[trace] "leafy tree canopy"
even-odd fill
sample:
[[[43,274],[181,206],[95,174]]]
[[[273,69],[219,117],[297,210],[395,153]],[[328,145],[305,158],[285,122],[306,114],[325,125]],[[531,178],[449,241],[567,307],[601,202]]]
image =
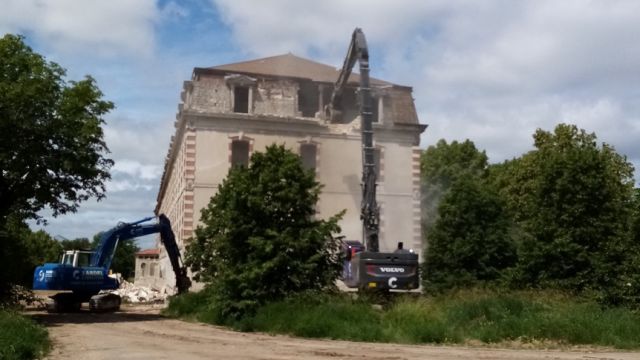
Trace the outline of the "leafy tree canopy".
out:
[[[484,151],[479,151],[473,142],[468,139],[462,142],[454,141],[449,144],[446,140],[441,139],[434,145],[428,147],[421,155],[422,200],[423,216],[427,230],[436,222],[438,205],[440,201],[455,181],[459,179],[480,177],[484,176],[488,165],[488,159]]]
[[[439,216],[431,230],[429,237],[429,244],[425,256],[423,283],[427,292],[437,292],[454,288],[487,285],[500,279],[504,270],[515,265],[517,258],[515,245],[510,235],[511,222],[506,213],[503,202],[497,193],[478,179],[470,178],[462,178],[455,181],[438,206]]]
[[[64,78],[65,70],[56,63],[48,62],[25,44],[21,36],[6,35],[0,38],[0,265],[0,301],[9,294],[12,285],[30,283],[34,265],[47,261],[56,261],[60,253],[60,244],[41,232],[31,233],[24,221],[28,219],[40,220],[39,211],[48,206],[54,215],[75,211],[80,203],[93,196],[99,199],[104,196],[105,182],[110,176],[108,171],[114,162],[104,156],[109,152],[103,138],[103,116],[113,108],[113,103],[102,100],[102,94],[91,77],[87,76],[84,80],[67,82]]]
[[[429,183],[437,183],[446,188],[450,187],[455,181],[463,177],[475,177],[482,176],[486,170],[488,165],[488,159],[485,152],[478,150],[473,142],[468,139],[462,142],[453,141],[449,144],[446,140],[440,139],[435,146],[430,146],[421,154],[421,170],[423,179]]]
[[[84,80],[67,82],[64,78],[65,70],[56,63],[48,62],[25,44],[21,36],[6,35],[0,39],[0,170],[0,223],[4,223],[10,214],[18,217],[39,219],[38,211],[48,206],[55,215],[76,211],[79,203],[91,197],[103,198],[105,189],[104,182],[111,177],[108,171],[114,162],[103,155],[108,153],[101,126],[104,122],[103,118],[113,107],[113,103],[102,100],[102,94],[91,77],[87,76]]]
[[[47,262],[57,262],[60,258],[62,247],[60,243],[52,238],[45,232],[41,230],[34,232],[30,230],[27,224],[22,221],[16,220],[15,217],[10,217],[5,227],[6,241],[2,240],[0,255],[0,304],[8,300],[7,297],[11,295],[11,285],[20,285],[27,288],[31,288],[33,277],[35,267]]]
[[[573,125],[559,124],[553,132],[538,130],[534,135],[535,149],[505,167],[502,176],[502,191],[526,235],[522,239],[516,282],[525,285],[558,287],[577,291],[588,290],[599,291],[623,286],[632,270],[624,265],[629,262],[628,254],[639,245],[630,241],[629,231],[632,212],[633,186],[633,167],[624,156],[619,155],[610,145],[597,143],[595,134],[587,133]]]
[[[84,238],[75,238],[77,239],[68,240],[64,240],[60,241],[61,247],[62,245],[63,250],[91,250],[95,247],[93,243],[88,240],[90,239]]]
[[[330,235],[340,230],[337,224],[341,214],[332,217],[328,220],[315,219],[315,208],[321,188],[312,172],[304,169],[298,156],[281,145],[270,145],[264,153],[256,152],[251,158],[249,166],[232,168],[207,207],[202,210],[201,225],[196,231],[196,237],[187,248],[186,261],[199,279],[214,287],[220,316],[236,316],[253,311],[255,307],[268,301],[280,299],[292,293],[310,289],[320,289],[332,286],[342,267],[337,255],[338,244]]]

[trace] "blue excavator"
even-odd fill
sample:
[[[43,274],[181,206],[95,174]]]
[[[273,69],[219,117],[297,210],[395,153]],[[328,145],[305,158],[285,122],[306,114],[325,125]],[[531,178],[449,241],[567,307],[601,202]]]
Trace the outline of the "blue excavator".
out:
[[[119,242],[151,234],[159,233],[161,241],[165,248],[175,274],[177,293],[186,293],[191,286],[186,267],[182,262],[179,249],[169,220],[163,213],[157,217],[157,222],[147,223],[156,217],[150,217],[131,223],[121,223],[101,235],[100,241],[95,251],[72,250],[64,252],[59,263],[47,263],[35,268],[33,280],[33,290],[58,290],[63,291],[50,297],[54,302],[47,304],[47,311],[56,312],[78,311],[83,303],[88,302],[91,311],[115,311],[119,309],[121,302],[120,296],[110,293],[101,293],[102,290],[116,290],[120,285],[118,280],[109,276],[109,271],[114,254]]]

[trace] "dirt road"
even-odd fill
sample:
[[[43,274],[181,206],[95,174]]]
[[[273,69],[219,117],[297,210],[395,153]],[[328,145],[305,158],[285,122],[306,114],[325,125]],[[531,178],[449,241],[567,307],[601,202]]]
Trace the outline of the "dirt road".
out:
[[[33,317],[48,327],[54,346],[48,360],[69,359],[95,360],[102,359],[150,359],[154,360],[169,359],[187,360],[196,359],[370,359],[381,360],[424,359],[439,360],[464,359],[514,359],[521,360],[546,359],[582,359],[623,360],[640,359],[640,353],[616,352],[509,350],[480,348],[378,344],[322,340],[311,340],[251,333],[239,333],[208,325],[186,322],[164,318],[158,315],[158,309],[147,307],[137,307],[113,314],[78,313],[74,314],[47,314],[43,312],[32,313]]]

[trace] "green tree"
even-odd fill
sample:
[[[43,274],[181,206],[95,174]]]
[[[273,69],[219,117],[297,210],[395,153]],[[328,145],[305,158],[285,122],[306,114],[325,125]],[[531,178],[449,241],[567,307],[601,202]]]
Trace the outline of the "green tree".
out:
[[[67,240],[63,240],[59,242],[62,246],[63,250],[91,250],[95,247],[93,243],[88,240],[90,239],[86,238],[75,238],[77,239]]]
[[[341,270],[337,241],[330,234],[340,231],[337,223],[342,213],[325,220],[315,219],[315,208],[321,188],[313,173],[304,169],[298,156],[281,145],[270,145],[264,153],[257,152],[253,154],[248,167],[233,167],[209,204],[202,212],[201,220],[204,225],[197,228],[195,238],[187,249],[186,262],[196,274],[196,278],[205,282],[215,289],[215,300],[221,317],[236,316],[253,311],[255,307],[268,301],[281,299],[289,294],[309,289],[323,289],[333,285]]]
[[[498,194],[478,179],[470,178],[460,178],[452,184],[450,189],[444,196],[438,207],[439,216],[432,228],[429,238],[430,243],[425,255],[423,278],[423,284],[427,292],[437,292],[454,288],[487,285],[501,279],[504,270],[514,266],[517,259],[515,246],[510,236],[511,221],[506,212],[504,204]]]
[[[134,239],[127,239],[119,243],[114,256],[111,266],[112,272],[121,273],[124,279],[133,280],[135,273],[135,254],[141,250],[136,244]]]
[[[52,238],[45,232],[41,230],[34,232],[30,230],[27,224],[12,217],[11,217],[6,226],[7,236],[6,241],[2,243],[2,254],[0,254],[0,273],[3,281],[10,284],[19,285],[29,288],[31,287],[35,267],[46,262],[58,262],[62,251],[62,247],[60,243]],[[10,293],[7,287],[5,296]],[[0,298],[0,303],[4,300]]]
[[[26,258],[28,254],[14,253],[15,259],[8,259],[8,247],[12,245],[14,250],[22,248],[20,244],[8,244],[21,239],[11,235],[10,221],[21,222],[26,219],[42,219],[37,213],[45,207],[50,208],[54,216],[75,211],[80,203],[92,197],[103,198],[105,189],[104,183],[110,176],[108,171],[114,162],[104,157],[108,150],[103,139],[103,116],[113,108],[113,103],[102,100],[102,94],[91,77],[87,77],[83,80],[67,82],[64,78],[65,70],[57,64],[47,61],[25,44],[21,36],[6,35],[0,39],[0,170],[0,254],[0,264]],[[0,272],[0,300],[6,294],[11,282],[4,272]]]
[[[627,160],[607,144],[598,145],[594,134],[579,130],[575,125],[559,124],[552,133],[538,129],[534,135],[535,149],[508,166],[502,190],[515,216],[526,236],[522,236],[517,270],[514,279],[518,284],[545,287],[556,287],[577,291],[593,291],[614,301],[628,281],[632,267],[629,255],[635,253],[638,244],[632,241],[630,234],[633,192],[633,168]]]
[[[449,144],[442,138],[434,145],[428,147],[421,155],[422,204],[424,224],[427,231],[436,222],[439,202],[456,180],[463,178],[484,177],[488,164],[488,159],[484,151],[479,151],[473,142],[468,139],[462,142],[454,141]]]
[[[635,188],[633,194],[633,200],[632,231],[632,239],[634,243],[640,244],[640,188]]]
[[[65,70],[56,63],[48,62],[26,45],[20,36],[6,35],[0,39],[0,169],[0,219],[4,220],[10,213],[25,218],[39,218],[38,211],[47,206],[57,215],[76,210],[79,203],[92,197],[103,198],[105,189],[104,182],[111,177],[108,171],[114,162],[103,155],[108,152],[101,126],[104,122],[102,117],[113,108],[113,103],[102,100],[102,94],[91,77],[86,77],[83,81],[64,81]]]

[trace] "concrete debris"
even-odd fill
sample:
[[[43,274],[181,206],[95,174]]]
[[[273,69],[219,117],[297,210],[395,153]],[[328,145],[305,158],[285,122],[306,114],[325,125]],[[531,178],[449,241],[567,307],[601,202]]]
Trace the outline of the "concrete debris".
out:
[[[158,289],[154,287],[140,286],[136,285],[125,280],[122,280],[120,284],[120,288],[109,292],[121,296],[123,302],[133,303],[164,302],[169,295],[169,290],[165,287]]]

